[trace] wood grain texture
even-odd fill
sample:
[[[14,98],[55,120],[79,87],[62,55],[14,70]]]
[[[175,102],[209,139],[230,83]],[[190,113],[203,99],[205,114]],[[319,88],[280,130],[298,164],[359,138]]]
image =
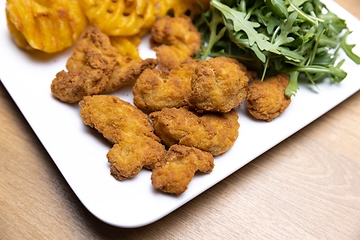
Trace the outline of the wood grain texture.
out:
[[[150,225],[135,229],[122,229],[105,224],[88,212],[75,195],[1,83],[0,86],[0,239],[170,239],[360,239],[360,91],[311,124],[260,156],[221,182],[169,215]],[[360,19],[360,0],[338,0],[338,2]]]

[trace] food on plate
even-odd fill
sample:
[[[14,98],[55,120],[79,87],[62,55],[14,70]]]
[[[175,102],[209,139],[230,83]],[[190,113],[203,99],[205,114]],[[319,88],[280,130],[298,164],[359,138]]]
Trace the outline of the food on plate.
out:
[[[63,70],[56,74],[56,78],[51,82],[51,91],[54,96],[63,102],[74,103],[80,101],[84,96],[97,94],[103,91],[108,83],[111,74],[116,64],[116,59],[117,51],[111,44],[109,38],[98,29],[93,27],[88,27],[74,49],[72,56],[68,60],[66,66],[68,72]]]
[[[73,45],[80,36],[87,25],[87,20],[77,0],[68,1],[56,0],[47,1],[25,0],[6,0],[6,10],[8,25],[10,32],[14,38],[15,43],[20,47],[28,50],[33,49],[43,51],[47,53],[52,53],[60,51]]]
[[[187,0],[183,1],[171,0],[162,1],[158,0],[139,0],[133,1],[121,0],[117,1],[109,0],[79,0],[82,8],[91,25],[96,27],[109,36],[132,36],[137,35],[141,37],[148,33],[156,20],[167,15],[170,11],[176,17],[186,14],[193,18],[196,15],[201,13],[202,9],[206,9],[209,5],[209,0],[202,0],[200,1],[202,8],[199,5],[196,0]]]
[[[324,3],[318,0],[282,1],[259,0],[249,1],[226,1],[212,0],[209,9],[203,13],[197,26],[203,37],[203,42],[200,54],[204,60],[208,57],[223,55],[238,59],[257,72],[261,79],[280,73],[287,73],[290,77],[290,81],[286,88],[285,94],[290,97],[295,95],[298,89],[298,80],[300,74],[305,76],[312,85],[326,78],[330,78],[332,83],[342,81],[348,74],[341,68],[343,61],[339,59],[338,49],[342,49],[354,63],[360,64],[360,57],[352,51],[355,45],[346,43],[347,36],[351,33],[345,21],[329,10]]]
[[[152,169],[160,165],[166,151],[164,145],[161,144],[159,137],[154,134],[154,130],[146,114],[129,103],[115,96],[101,95],[87,96],[78,104],[81,106],[80,113],[84,123],[100,132],[108,141],[114,144],[107,155],[108,160],[111,165],[110,170],[112,176],[119,180],[123,180],[132,178],[138,174],[142,168]]]
[[[333,82],[340,82],[347,74],[340,69],[342,62],[335,65],[337,47],[342,48],[354,62],[360,64],[360,58],[352,52],[354,45],[346,44],[346,38],[349,33],[345,23],[330,12],[318,1],[271,1],[257,0],[247,2],[243,1],[189,0],[141,0],[133,1],[93,0],[63,1],[7,0],[6,15],[9,30],[17,46],[29,50],[36,49],[49,53],[59,51],[72,45],[83,33],[66,64],[66,70],[60,71],[52,82],[51,91],[54,97],[69,103],[79,102],[81,118],[85,124],[101,133],[112,145],[106,156],[110,166],[110,173],[117,180],[133,179],[143,168],[152,170],[151,179],[153,187],[163,192],[179,195],[185,192],[197,171],[208,173],[214,169],[214,157],[224,153],[233,146],[239,134],[238,112],[234,109],[245,100],[245,105],[254,118],[270,122],[284,112],[291,102],[291,98],[297,90],[297,79],[300,73],[304,73],[312,83],[329,76]],[[158,59],[141,59],[138,48],[143,36],[151,31],[150,44]],[[113,92],[127,84],[133,84],[134,105],[115,96],[101,95]],[[193,21],[197,14],[201,14],[200,21]],[[308,4],[310,12],[305,11],[303,5]],[[255,79],[258,72],[262,79]],[[345,34],[338,36],[345,29]]]
[[[149,115],[154,127],[155,132],[161,139],[162,143],[169,147],[172,145],[177,144],[193,147],[209,152],[214,156],[219,155],[227,151],[232,147],[238,136],[240,124],[238,122],[238,115],[236,110],[233,110],[227,113],[212,113],[208,112],[200,114],[197,114],[183,107],[184,108],[165,108],[160,111],[154,112]]]
[[[260,120],[264,120],[269,122],[284,112],[291,102],[291,98],[285,95],[285,90],[289,82],[289,77],[285,74],[278,74],[278,75],[267,78],[263,81],[259,80],[254,80],[249,87],[247,97],[245,103],[248,110],[251,115],[255,118]]]
[[[66,64],[67,72],[63,70],[56,74],[56,78],[51,82],[51,91],[53,96],[64,102],[71,103],[75,103],[81,100],[84,96],[88,96],[106,92],[112,92],[129,83],[138,77],[145,68],[153,68],[157,65],[154,59],[133,59],[129,56],[122,56],[112,44],[108,36],[103,33],[97,28],[89,26],[85,31],[82,37],[77,43],[73,52]]]
[[[201,62],[196,66],[191,82],[191,90],[188,97],[191,106],[198,111],[229,112],[240,104],[246,96],[249,79],[246,67],[235,59],[224,57],[215,57]]]
[[[155,0],[145,0],[129,1],[125,0],[115,1],[109,0],[101,1],[79,0],[65,1],[57,0],[45,1],[27,0],[23,1],[15,0],[7,0],[6,11],[8,26],[9,31],[13,37],[16,44],[20,47],[27,50],[31,50],[35,49],[49,53],[58,52],[73,45],[81,35],[88,24],[98,28],[110,37],[131,37],[140,39],[151,30],[151,28],[157,19],[165,16],[170,13],[176,17],[187,15],[192,19],[204,9],[209,8],[209,0],[203,0],[199,1],[191,0],[182,1],[170,0],[163,1]],[[133,58],[136,54],[135,51],[132,47],[131,53]],[[119,44],[117,46],[124,50]],[[120,39],[123,43],[125,39]],[[117,42],[116,38],[113,42]]]
[[[209,153],[198,149],[193,147],[189,147],[181,145],[172,145],[166,153],[164,157],[164,163],[159,167],[153,169],[151,176],[151,180],[153,187],[167,193],[170,193],[175,195],[179,195],[186,191],[189,184],[197,171],[205,173],[209,173],[213,170],[214,166],[214,160],[213,156]]]
[[[198,111],[228,112],[239,105],[246,96],[249,79],[253,78],[252,74],[247,71],[246,67],[235,59],[224,57],[217,57],[203,61],[190,58],[186,60],[179,65],[170,70],[149,69],[143,72],[136,81],[133,88],[134,104],[139,108],[147,113],[160,110],[164,108],[169,108],[176,107],[176,108],[188,106]]]
[[[194,57],[196,51],[200,50],[201,42],[201,36],[197,29],[193,24],[191,18],[187,16],[175,17],[166,16],[156,21],[151,30],[151,45],[153,49],[156,53],[156,57],[158,61],[158,67],[161,69],[165,69],[169,70],[175,67],[181,63],[186,59]]]
[[[191,79],[195,69],[197,66],[200,60],[189,59],[169,71],[165,71],[158,69],[148,69],[144,70],[135,83],[133,87],[134,104],[140,109],[145,112],[148,113],[155,111],[159,111],[164,108],[179,107],[188,106],[189,104],[187,98],[191,90]]]

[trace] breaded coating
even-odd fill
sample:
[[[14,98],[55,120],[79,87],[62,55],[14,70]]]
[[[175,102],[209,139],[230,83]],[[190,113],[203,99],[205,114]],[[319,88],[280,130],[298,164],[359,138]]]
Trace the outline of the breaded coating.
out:
[[[246,96],[249,79],[247,73],[246,67],[235,59],[224,57],[217,57],[206,60],[200,63],[195,70],[191,83],[191,87],[192,89],[189,96],[189,101],[192,107],[198,111],[228,112],[239,105]]]
[[[248,110],[251,115],[255,118],[260,120],[271,121],[285,111],[285,109],[289,106],[291,102],[291,98],[285,95],[285,90],[289,82],[289,78],[288,75],[282,73],[275,76],[270,77],[262,81],[258,80],[254,80],[248,89],[247,97],[245,103]]]
[[[205,173],[209,173],[213,170],[214,166],[214,159],[212,155],[208,152],[202,151],[196,148],[179,145],[172,145],[164,156],[165,162],[162,166],[154,169],[151,176],[151,179],[153,187],[167,193],[170,193],[175,195],[179,195],[186,191],[189,184],[197,171]]]
[[[153,69],[156,67],[157,63],[156,59],[148,58],[143,60],[141,59],[132,59],[131,57],[118,55],[117,59],[117,63],[111,75],[110,76],[109,81],[105,88],[101,93],[110,93],[115,91],[126,85],[134,83],[136,79],[140,76],[145,69]]]
[[[194,71],[200,60],[189,59],[182,63],[180,65],[169,71],[162,71],[158,69],[146,69],[136,81],[133,88],[134,104],[140,109],[147,113],[155,111],[159,111],[164,108],[179,107],[188,106],[187,97],[191,89],[191,79]]]
[[[181,63],[185,60],[189,58],[194,56],[196,51],[200,50],[201,42],[201,35],[193,24],[191,18],[186,16],[176,17],[166,16],[156,21],[151,31],[151,44],[153,49],[156,53],[156,55],[158,62],[158,67],[161,69],[166,69],[170,70]]]
[[[240,124],[238,122],[238,115],[236,110],[233,110],[227,113],[213,113],[207,112],[200,115],[193,112],[185,108],[165,108],[160,111],[154,112],[149,115],[154,127],[155,132],[161,139],[162,143],[168,146],[179,144],[197,148],[209,152],[214,156],[222,154],[231,148],[238,137]]]
[[[107,155],[108,160],[111,165],[110,170],[112,176],[119,180],[131,178],[138,174],[143,167],[151,169],[161,165],[161,161],[166,151],[164,145],[160,144],[160,139],[154,134],[152,126],[146,114],[129,103],[115,96],[98,95],[86,96],[79,104],[81,107],[80,114],[85,124],[98,130],[109,141],[114,144]]]
[[[84,96],[96,94],[103,91],[116,64],[116,60],[117,50],[112,46],[108,37],[95,27],[88,27],[85,31],[82,38],[78,42],[71,57],[68,60],[66,66],[69,72],[62,71],[57,74],[51,85],[51,91],[54,96],[63,102],[74,103],[80,101]]]
[[[117,90],[123,86],[134,82],[137,77],[141,74],[144,69],[149,68],[154,69],[157,63],[155,59],[133,59],[129,56],[122,56],[115,47],[112,46],[109,37],[103,33],[98,29],[94,27],[88,27],[83,36],[76,46],[73,53],[66,63],[67,72],[63,70],[58,73],[52,82],[51,87],[52,94],[61,101],[69,103],[74,103],[80,101],[85,96],[89,96],[104,93],[109,93]]]

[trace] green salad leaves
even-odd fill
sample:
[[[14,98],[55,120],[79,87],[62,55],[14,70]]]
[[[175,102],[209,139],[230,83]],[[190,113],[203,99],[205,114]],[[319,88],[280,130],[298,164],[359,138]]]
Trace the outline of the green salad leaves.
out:
[[[354,44],[347,44],[346,39],[350,32],[345,22],[333,13],[319,0],[211,0],[209,9],[203,13],[195,23],[203,37],[203,44],[198,56],[204,59],[208,57],[225,56],[235,58],[247,65],[251,69],[256,70],[261,78],[281,72],[286,73],[290,76],[290,82],[285,93],[289,97],[295,95],[298,89],[298,80],[303,76],[313,84],[328,77],[334,82],[341,82],[348,74],[340,67],[344,62],[337,59],[339,48],[343,50],[356,64],[360,64],[360,57],[353,52]]]

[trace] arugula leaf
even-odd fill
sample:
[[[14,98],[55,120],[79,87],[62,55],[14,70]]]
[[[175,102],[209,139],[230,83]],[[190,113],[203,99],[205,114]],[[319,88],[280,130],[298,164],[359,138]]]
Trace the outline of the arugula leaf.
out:
[[[219,13],[218,11],[214,11],[212,6],[210,6],[210,11],[212,12],[203,13],[203,17],[202,18],[206,24],[210,31],[208,38],[206,42],[207,46],[205,48],[203,44],[203,59],[206,59],[209,55],[211,50],[216,42],[218,42],[223,36],[226,30],[225,26],[219,31],[217,31],[218,25],[222,23],[222,17]],[[209,22],[205,14],[211,15],[211,19]]]
[[[266,6],[273,12],[278,16],[281,18],[288,18],[289,14],[285,5],[285,2],[282,0],[265,0]]]
[[[355,46],[355,44],[347,44],[346,40],[347,36],[352,32],[348,31],[347,31],[343,37],[341,39],[341,47],[350,59],[352,59],[356,64],[360,64],[360,56],[357,55],[352,51]]]
[[[290,14],[290,15],[287,20],[281,23],[280,26],[281,33],[275,38],[274,45],[278,47],[281,45],[283,45],[291,42],[295,39],[292,37],[288,37],[288,35],[294,31],[296,32],[298,29],[293,27],[293,25],[298,15],[295,11],[294,13]]]
[[[304,4],[307,0],[292,0],[292,4],[296,6],[297,7],[299,7]],[[290,5],[287,10],[288,12],[292,12],[296,10]]]
[[[230,8],[223,4],[218,1],[211,1],[211,5],[218,9],[223,15],[227,19],[232,21],[234,29],[237,33],[238,31],[243,30],[247,34],[249,41],[250,47],[256,42],[260,50],[265,50],[270,51],[275,53],[279,53],[276,47],[268,41],[268,37],[262,34],[259,34],[254,28],[260,27],[260,24],[256,22],[252,22],[245,19],[246,13],[240,12],[235,9]]]
[[[290,72],[289,73],[289,78],[290,80],[288,85],[286,89],[285,90],[285,95],[290,96],[294,96],[299,88],[298,83],[299,72],[297,71],[292,71]]]

